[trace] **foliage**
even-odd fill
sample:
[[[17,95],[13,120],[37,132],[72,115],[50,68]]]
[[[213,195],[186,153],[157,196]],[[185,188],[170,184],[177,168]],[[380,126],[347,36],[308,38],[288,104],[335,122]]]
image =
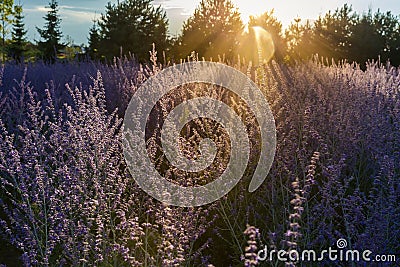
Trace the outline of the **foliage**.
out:
[[[304,23],[301,18],[296,18],[289,26],[285,33],[285,39],[287,43],[288,48],[287,52],[290,58],[297,60],[305,60],[309,59],[310,55],[310,51],[313,51],[312,34],[313,34],[312,23],[307,19]]]
[[[59,12],[58,7],[58,2],[55,0],[50,0],[48,8],[51,9],[47,13],[44,18],[46,23],[43,29],[36,28],[42,39],[43,40],[38,42],[38,46],[42,54],[42,57],[45,61],[53,63],[57,57],[57,55],[64,46],[60,42],[62,35],[60,30],[60,26],[61,20],[58,13]]]
[[[374,18],[373,20],[375,28],[375,32],[380,36],[380,40],[381,46],[379,51],[383,61],[390,60],[395,64],[400,66],[400,54],[399,56],[400,48],[400,21],[399,17],[394,15],[389,11],[385,13],[381,13],[379,10],[374,14]]]
[[[400,248],[399,211],[400,190],[400,70],[378,61],[363,63],[380,52],[383,59],[395,59],[398,46],[398,19],[390,13],[370,12],[360,17],[346,6],[322,17],[313,25],[296,20],[286,32],[289,56],[294,59],[293,65],[273,60],[257,67],[241,61],[229,65],[251,77],[264,94],[273,112],[277,131],[277,148],[273,166],[263,185],[253,193],[247,192],[249,179],[255,167],[261,143],[258,125],[245,103],[227,89],[200,83],[177,88],[162,98],[153,109],[146,133],[148,155],[160,173],[170,180],[191,185],[201,184],[224,170],[230,154],[229,138],[221,125],[204,118],[190,121],[181,132],[180,145],[185,156],[192,159],[199,155],[199,139],[214,137],[218,150],[212,168],[182,182],[181,171],[168,164],[160,143],[160,127],[171,110],[187,99],[198,97],[212,97],[229,105],[245,121],[251,146],[249,163],[243,178],[229,194],[213,204],[195,208],[166,207],[143,192],[136,184],[127,170],[122,151],[121,124],[127,104],[140,84],[166,67],[158,63],[155,49],[150,54],[150,64],[140,65],[136,59],[124,57],[115,59],[107,64],[94,61],[46,64],[42,62],[19,64],[9,62],[0,67],[0,248],[0,263],[30,266],[217,266],[258,265],[257,253],[265,244],[271,249],[290,251],[308,249],[320,251],[332,246],[340,237],[348,240],[348,249],[369,250],[376,254],[396,255]],[[279,22],[268,12],[263,17],[272,36],[282,38]],[[195,13],[204,21],[208,13],[210,21],[219,14],[198,8]],[[8,263],[3,247],[11,247],[18,252]],[[331,57],[362,61],[360,65],[353,63],[329,61]],[[196,23],[187,21],[188,31],[200,31]],[[317,56],[308,61],[314,51],[326,56],[322,61]],[[322,261],[321,266],[340,265],[340,262]],[[234,39],[233,29],[222,32]],[[212,50],[221,53],[234,50],[220,50],[214,45]],[[370,46],[361,44],[367,40],[375,40]],[[292,260],[287,266],[301,265]],[[216,36],[210,44],[219,44]],[[211,37],[214,27],[208,28]],[[217,0],[205,3],[223,3]],[[189,60],[198,60],[195,54]],[[92,33],[96,37],[95,25]],[[272,265],[280,266],[276,260]]]
[[[192,51],[198,53],[200,57],[218,59],[219,55],[231,60],[235,58],[239,41],[243,26],[239,13],[233,4],[230,0],[202,0],[192,16],[185,22],[178,43],[178,49],[180,58],[185,58],[191,55]]]
[[[120,119],[131,96],[145,79],[161,70],[153,52],[153,66],[139,66],[134,60],[118,59],[111,66],[93,62],[46,65],[29,63],[27,69],[18,65],[7,64],[0,72],[0,100],[1,129],[0,134],[0,231],[2,238],[19,250],[23,265],[75,265],[160,266],[183,265],[191,266],[255,264],[255,254],[264,244],[279,249],[313,249],[320,251],[330,246],[339,238],[346,238],[353,249],[370,249],[376,253],[395,254],[399,247],[399,174],[400,148],[399,79],[398,69],[376,63],[367,65],[366,71],[361,71],[358,65],[345,64],[326,66],[317,60],[291,65],[279,64],[274,61],[254,71],[246,64],[232,66],[252,76],[265,95],[274,114],[278,134],[277,151],[274,164],[263,186],[254,193],[247,193],[247,176],[251,174],[252,166],[236,188],[218,202],[201,208],[186,209],[163,206],[140,190],[127,172],[121,150]],[[187,97],[206,95],[225,100],[237,110],[246,110],[242,102],[220,88],[207,87],[205,92],[190,89],[188,94],[178,88],[164,98],[154,110],[160,118]],[[157,123],[148,130],[149,155],[166,176],[171,175],[159,154],[161,148],[157,140]],[[201,133],[214,128],[212,122],[196,120],[189,131]],[[257,126],[249,116],[249,138],[257,144]],[[230,147],[225,145],[216,160],[223,166]],[[189,156],[197,149],[183,148]],[[258,158],[256,149],[251,151],[251,158]],[[225,134],[220,134],[222,144],[226,144]],[[188,139],[189,144],[196,146],[196,140]],[[119,107],[121,113],[116,113],[115,107]]]
[[[249,32],[244,32],[239,12],[229,0],[203,0],[192,15],[184,24],[181,34],[174,38],[167,38],[168,23],[165,12],[159,7],[154,7],[151,0],[127,0],[114,4],[108,3],[106,10],[99,21],[95,21],[89,32],[88,40],[89,44],[86,55],[93,59],[111,59],[115,56],[133,54],[141,62],[147,61],[149,51],[154,43],[158,51],[166,52],[165,58],[177,62],[192,55],[193,50],[200,57],[217,59],[221,57],[232,62],[236,60],[238,55],[259,65],[259,51],[273,51],[274,59],[280,62],[293,62],[299,60],[308,60],[315,55],[329,59],[361,63],[361,69],[366,70],[365,62],[372,60],[388,61],[395,66],[400,65],[400,19],[389,11],[384,13],[379,10],[374,13],[370,10],[366,13],[360,14],[353,11],[352,6],[346,5],[320,16],[316,21],[295,19],[283,33],[282,25],[274,15],[273,10],[265,12],[256,17],[251,16],[248,26]],[[48,4],[51,9],[45,17],[46,24],[44,29],[38,29],[43,40],[39,42],[37,47],[26,42],[27,51],[25,51],[29,60],[34,60],[38,47],[41,51],[41,59],[53,63],[64,46],[60,42],[61,36],[57,1],[53,0]],[[2,9],[4,29],[3,36],[5,36],[7,23],[14,22],[12,40],[3,39],[3,47],[7,47],[10,56],[18,61],[24,49],[24,29],[22,12],[18,12],[18,6],[14,7],[15,13],[12,9],[12,0],[2,1]],[[261,27],[272,41],[264,42],[257,42],[255,27]],[[76,46],[66,44],[66,50],[75,51]],[[262,55],[266,61],[270,60],[270,55]],[[77,60],[85,58],[81,53]],[[3,51],[3,61],[6,59]],[[14,14],[14,20],[10,18]]]
[[[89,31],[88,46],[88,53],[91,59],[97,59],[99,56],[99,50],[100,44],[101,38],[100,40],[100,35],[97,23],[97,21],[94,21],[93,24],[92,29],[91,27]]]
[[[100,30],[100,39],[98,40],[97,32],[96,28],[91,29],[91,38],[96,38],[91,41],[91,51],[97,49],[99,53],[109,59],[115,56],[132,53],[141,61],[148,60],[149,52],[152,48],[153,42],[160,51],[165,50],[167,45],[167,31],[168,23],[165,12],[159,7],[155,8],[152,4],[152,0],[126,0],[114,4],[108,3],[105,14],[102,14],[101,19],[98,23]]]
[[[320,17],[315,23],[314,28],[314,32],[313,41],[316,48],[319,49],[318,54],[325,57],[344,58],[349,54],[351,31],[352,27],[355,25],[357,16],[353,11],[351,6],[345,5],[341,8],[336,10],[333,14],[329,11],[324,17]]]
[[[315,54],[327,58],[333,58],[336,60],[346,60],[350,62],[357,62],[363,64],[369,60],[378,60],[378,58],[384,62],[389,61],[396,66],[400,65],[400,59],[398,51],[400,51],[400,22],[399,17],[395,16],[390,12],[382,13],[378,10],[374,15],[370,9],[368,13],[360,15],[354,12],[351,6],[345,5],[334,12],[329,11],[326,15],[319,17],[312,26],[308,21],[302,24],[300,19],[296,19],[289,27],[286,32],[286,39],[289,45],[289,55],[294,59],[309,59]],[[362,66],[364,70],[366,66]]]
[[[17,61],[17,62],[21,62],[25,50],[26,40],[26,35],[27,31],[25,30],[25,26],[23,20],[24,19],[22,7],[17,5],[15,6],[14,7],[14,14],[15,12],[14,18],[12,36],[11,43],[8,49],[9,49],[9,53],[13,59]]]
[[[5,48],[6,40],[6,36],[8,32],[7,26],[12,22],[12,19],[10,18],[13,14],[13,5],[14,1],[12,0],[2,0],[0,3],[0,21],[1,19],[0,29],[2,37],[2,48],[0,52],[3,54],[2,59],[4,62],[5,56],[5,52],[3,49]]]
[[[258,16],[250,16],[248,27],[252,27],[257,26],[261,27],[265,30],[271,35],[275,48],[275,59],[281,61],[286,57],[287,45],[284,38],[283,39],[282,23],[278,21],[278,20],[274,15],[274,10],[272,10],[262,14]]]

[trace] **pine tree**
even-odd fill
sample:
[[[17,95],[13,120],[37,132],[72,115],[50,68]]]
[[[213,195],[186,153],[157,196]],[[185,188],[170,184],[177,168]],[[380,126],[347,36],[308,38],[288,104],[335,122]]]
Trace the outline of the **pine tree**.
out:
[[[14,18],[11,44],[9,49],[9,53],[12,58],[18,62],[21,62],[25,50],[26,40],[26,35],[27,31],[25,29],[25,25],[23,21],[24,19],[22,5],[16,5],[14,8],[14,14],[15,12]]]
[[[382,47],[380,52],[381,60],[385,62],[388,60],[390,60],[392,64],[396,65],[400,64],[400,17],[394,15],[389,11],[383,13],[378,9],[373,18],[374,25],[376,32],[380,37],[383,43]]]
[[[42,53],[43,59],[48,62],[54,62],[59,52],[64,46],[60,42],[62,35],[60,28],[61,18],[60,20],[59,15],[58,2],[55,0],[51,0],[48,7],[50,9],[44,18],[46,22],[44,29],[37,28],[37,30],[43,40],[38,42],[38,46]]]
[[[217,59],[218,55],[223,56],[224,54],[227,59],[231,59],[235,57],[240,35],[243,29],[243,24],[238,11],[230,0],[202,0],[199,6],[194,13],[184,24],[182,33],[179,39],[180,58],[184,58],[190,55],[192,51],[197,52],[201,57]]]
[[[109,59],[115,56],[119,56],[121,52],[125,54],[129,53],[133,53],[138,60],[143,61],[147,61],[154,42],[158,51],[162,51],[166,49],[167,45],[167,34],[168,22],[165,11],[158,7],[157,8],[152,5],[152,0],[126,0],[115,4],[108,3],[106,7],[106,13],[101,15],[101,19],[98,24],[100,28],[100,41],[98,49],[100,55],[105,56]],[[97,37],[94,31],[92,37]]]
[[[383,38],[379,35],[375,26],[373,17],[371,9],[367,14],[362,15],[362,17],[357,19],[357,23],[353,26],[351,30],[352,32],[350,40],[351,45],[349,49],[349,54],[350,58],[347,59],[351,62],[355,61],[361,64],[361,67],[364,68],[367,61],[372,59],[377,60],[384,46],[384,42]]]
[[[314,52],[314,46],[312,42],[313,31],[313,27],[311,21],[307,20],[303,22],[300,18],[296,18],[289,26],[285,33],[285,39],[287,43],[288,47],[288,52],[290,59],[295,61],[298,60],[307,60],[311,58]]]
[[[88,53],[91,59],[96,59],[98,58],[99,47],[100,43],[100,36],[98,27],[96,19],[95,21],[94,19],[93,24],[89,31],[88,45],[89,45],[88,49]]]

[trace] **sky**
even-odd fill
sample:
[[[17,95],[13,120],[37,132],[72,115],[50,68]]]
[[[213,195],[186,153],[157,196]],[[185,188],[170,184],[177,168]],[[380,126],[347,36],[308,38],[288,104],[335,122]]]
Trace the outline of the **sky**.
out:
[[[324,14],[329,10],[333,10],[344,5],[346,3],[352,5],[354,10],[360,13],[365,12],[370,8],[375,12],[378,8],[382,11],[392,11],[393,14],[400,15],[400,5],[399,0],[335,0],[337,1],[330,0],[326,1],[318,0],[232,0],[242,14],[242,19],[246,22],[251,14],[256,15],[274,9],[277,17],[282,23],[285,28],[296,18],[309,19],[313,20]],[[108,2],[114,3],[118,0],[59,0],[60,14],[62,20],[61,27],[64,37],[63,41],[71,40],[76,44],[87,44],[87,36],[94,19],[99,18],[101,13],[103,13]],[[193,12],[201,0],[154,0],[153,4],[162,6],[165,10],[169,19],[170,29],[170,35],[174,36],[179,34],[182,24]],[[43,17],[46,12],[45,6],[48,4],[48,0],[13,0],[17,3],[20,1],[24,8],[25,16],[25,21],[28,31],[28,38],[31,40],[38,40],[39,36],[35,27],[43,28],[44,22]]]

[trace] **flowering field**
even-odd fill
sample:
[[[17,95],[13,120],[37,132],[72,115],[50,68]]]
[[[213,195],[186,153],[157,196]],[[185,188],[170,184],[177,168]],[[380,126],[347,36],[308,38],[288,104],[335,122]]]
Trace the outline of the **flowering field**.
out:
[[[0,69],[0,265],[15,266],[254,266],[281,266],[281,261],[258,262],[257,253],[265,246],[284,251],[311,249],[318,251],[334,246],[338,239],[346,239],[348,249],[369,250],[376,254],[397,256],[399,265],[400,237],[400,81],[399,69],[371,62],[363,72],[358,66],[345,63],[324,64],[318,60],[290,65],[272,62],[258,68],[242,62],[231,65],[254,80],[266,97],[274,116],[277,132],[276,154],[272,168],[262,186],[252,194],[247,192],[248,182],[259,156],[257,126],[251,117],[247,120],[249,136],[253,145],[245,176],[233,190],[223,198],[207,206],[188,208],[166,206],[149,196],[138,187],[126,167],[122,151],[121,127],[124,111],[137,88],[148,78],[167,66],[159,64],[153,53],[151,65],[142,66],[129,59],[118,59],[109,65],[93,62],[20,65],[5,64]],[[322,260],[317,264],[289,261],[286,266],[349,266],[348,262]],[[153,158],[158,157],[157,129],[152,129],[153,135],[148,136],[148,151],[153,151]],[[208,121],[198,121],[189,129],[210,129]],[[158,168],[165,176],[172,175],[169,166],[163,165],[162,158]],[[227,97],[224,89],[215,88],[215,98]],[[225,167],[227,149],[216,158]],[[240,110],[241,102],[232,96],[230,103]],[[397,266],[394,261],[386,266]],[[157,110],[163,110],[161,102]]]

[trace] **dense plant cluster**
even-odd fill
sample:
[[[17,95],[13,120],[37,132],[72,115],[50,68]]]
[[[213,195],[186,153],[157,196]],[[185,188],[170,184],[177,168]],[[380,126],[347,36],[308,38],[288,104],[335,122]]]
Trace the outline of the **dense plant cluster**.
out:
[[[137,58],[141,60],[147,60],[152,44],[155,43],[160,51],[166,50],[167,38],[168,22],[165,11],[160,7],[156,8],[152,5],[152,0],[125,0],[120,3],[111,5],[111,1],[107,4],[105,14],[103,14],[99,23],[99,32],[93,31],[89,37],[94,38],[98,33],[98,40],[97,44],[93,44],[92,49],[97,49],[97,55],[106,56],[108,59],[120,54],[122,49],[124,53],[130,52],[134,53]],[[94,57],[96,53],[92,53]]]
[[[57,60],[73,59],[80,60],[88,58],[95,60],[112,61],[113,57],[131,53],[142,62],[147,61],[152,44],[156,44],[158,51],[167,51],[169,60],[177,62],[190,56],[194,50],[207,60],[218,60],[219,56],[231,62],[235,61],[238,54],[256,62],[260,50],[275,50],[274,59],[279,62],[294,62],[300,60],[308,60],[314,55],[360,63],[363,70],[365,69],[364,63],[368,60],[390,61],[393,66],[400,66],[400,16],[390,11],[383,12],[379,9],[358,13],[348,4],[319,16],[316,20],[294,18],[291,24],[285,29],[272,10],[260,10],[259,16],[250,16],[247,24],[242,21],[240,12],[231,0],[202,0],[193,13],[185,22],[180,32],[174,35],[169,32],[169,22],[164,9],[154,0],[123,0],[107,4],[103,13],[88,31],[88,45],[77,45],[60,30],[61,22],[58,1],[49,0],[48,11],[44,17],[45,23],[43,28],[37,28],[40,37],[38,41],[27,40],[27,28],[24,23],[24,13],[22,7],[12,0],[0,2],[0,28],[2,40],[0,51],[2,62],[9,61],[21,62],[43,60],[52,63]],[[255,29],[260,28],[268,33],[262,39]]]
[[[400,248],[400,211],[398,206],[400,191],[400,78],[398,69],[376,63],[368,65],[364,72],[358,66],[344,63],[327,66],[318,60],[289,66],[274,62],[255,68],[244,61],[231,65],[246,74],[256,82],[269,102],[275,118],[277,130],[277,151],[273,167],[261,188],[251,194],[247,192],[248,178],[257,162],[252,160],[245,178],[224,198],[207,206],[195,208],[166,207],[150,197],[137,186],[126,168],[121,149],[121,120],[130,97],[145,80],[162,69],[153,52],[152,65],[146,66],[129,59],[117,59],[110,65],[89,62],[47,65],[33,64],[26,67],[8,64],[0,69],[0,243],[17,249],[11,260],[0,254],[0,264],[18,260],[26,266],[109,266],[201,266],[258,265],[257,251],[265,245],[279,249],[314,249],[318,251],[334,245],[337,239],[346,238],[350,248],[367,249],[380,254],[396,254]],[[236,111],[246,110],[241,101],[217,88],[211,88],[208,97],[226,98]],[[257,158],[259,140],[253,117],[245,116],[250,137],[255,145],[250,159]],[[211,122],[198,120],[186,132],[201,136],[200,132],[212,128]],[[148,138],[148,152],[158,157],[157,130]],[[169,94],[159,105],[160,114],[171,108],[167,104],[183,95]],[[175,171],[155,160],[164,176],[172,175]],[[185,96],[197,97],[200,92],[194,92]],[[215,160],[225,162],[223,153]],[[188,147],[188,155],[196,154]]]

